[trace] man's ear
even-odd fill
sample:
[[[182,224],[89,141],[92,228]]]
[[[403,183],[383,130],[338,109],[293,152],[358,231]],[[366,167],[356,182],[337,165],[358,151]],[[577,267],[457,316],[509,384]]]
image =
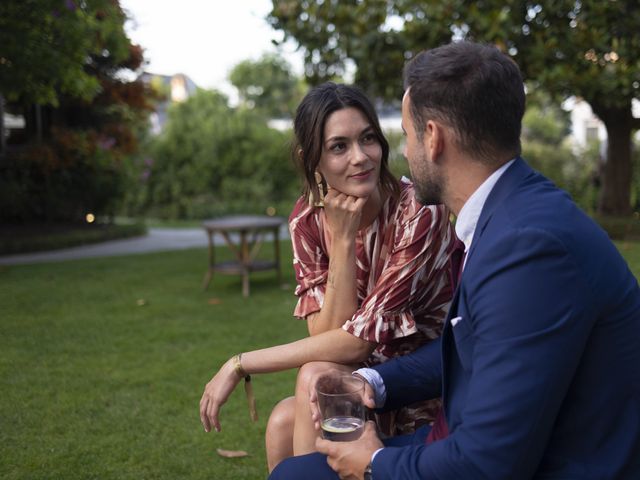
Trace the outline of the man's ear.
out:
[[[425,134],[423,137],[423,147],[429,152],[429,156],[433,161],[437,161],[444,149],[445,139],[445,133],[442,125],[436,121],[430,120],[427,123],[425,130]]]

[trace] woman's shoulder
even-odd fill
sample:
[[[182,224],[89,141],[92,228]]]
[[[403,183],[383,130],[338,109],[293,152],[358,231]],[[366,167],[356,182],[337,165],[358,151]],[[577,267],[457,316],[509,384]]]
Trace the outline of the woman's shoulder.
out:
[[[415,201],[415,190],[413,182],[409,178],[402,176],[399,181],[400,189],[400,193],[399,200],[400,198],[400,203],[407,202]]]
[[[308,201],[302,196],[300,196],[294,205],[291,213],[289,217],[289,227],[292,233],[301,229],[307,230],[312,229],[318,230],[319,218],[318,209],[310,205]]]

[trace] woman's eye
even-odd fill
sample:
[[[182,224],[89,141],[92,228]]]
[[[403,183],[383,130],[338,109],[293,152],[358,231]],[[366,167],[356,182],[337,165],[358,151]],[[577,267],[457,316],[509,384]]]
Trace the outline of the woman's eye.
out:
[[[362,139],[362,142],[366,144],[370,144],[375,142],[377,141],[377,137],[372,133],[371,133],[364,135]]]
[[[332,152],[337,153],[343,151],[346,147],[345,143],[341,142],[337,143],[336,143],[331,146],[330,149]]]

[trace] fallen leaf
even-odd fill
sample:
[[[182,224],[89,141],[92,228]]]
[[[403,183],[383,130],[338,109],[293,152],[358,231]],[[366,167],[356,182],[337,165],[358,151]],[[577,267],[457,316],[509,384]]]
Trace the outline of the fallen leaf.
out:
[[[238,450],[227,450],[218,448],[217,451],[218,455],[219,455],[226,458],[234,458],[245,457],[249,455],[246,451]]]
[[[210,305],[217,305],[222,303],[222,301],[220,299],[216,298],[211,298],[207,300]]]

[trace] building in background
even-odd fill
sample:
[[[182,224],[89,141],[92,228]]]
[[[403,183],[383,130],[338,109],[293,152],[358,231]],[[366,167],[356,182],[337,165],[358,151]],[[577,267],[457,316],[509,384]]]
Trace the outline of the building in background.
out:
[[[140,77],[143,82],[151,87],[160,99],[156,104],[155,111],[150,114],[150,127],[152,134],[157,135],[162,132],[167,120],[167,110],[172,103],[178,103],[183,102],[195,93],[198,88],[194,81],[186,75],[181,73],[170,75],[164,75],[144,72]]]
[[[592,110],[590,105],[579,97],[571,97],[562,104],[563,109],[570,112],[571,128],[569,139],[573,148],[578,151],[583,150],[592,142],[597,141],[600,146],[600,154],[602,159],[606,159],[607,137],[607,132],[603,122],[597,116]],[[637,118],[640,117],[640,102],[635,99],[632,102],[632,115]],[[640,142],[640,130],[633,137]]]

